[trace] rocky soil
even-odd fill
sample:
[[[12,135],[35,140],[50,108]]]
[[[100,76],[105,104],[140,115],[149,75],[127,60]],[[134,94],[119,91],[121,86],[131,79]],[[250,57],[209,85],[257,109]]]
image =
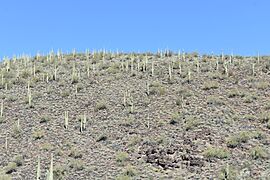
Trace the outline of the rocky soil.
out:
[[[269,143],[270,145],[270,57],[214,56],[199,56],[195,53],[178,55],[168,52],[161,54],[121,54],[99,52],[99,53],[58,55],[52,53],[48,56],[24,57],[14,60],[1,62],[0,101],[3,105],[0,121],[0,179],[28,180],[37,178],[38,159],[40,159],[41,179],[45,179],[50,169],[51,157],[53,155],[53,169],[54,179],[217,179],[266,179],[270,177]],[[68,126],[65,122],[65,113],[68,113]]]

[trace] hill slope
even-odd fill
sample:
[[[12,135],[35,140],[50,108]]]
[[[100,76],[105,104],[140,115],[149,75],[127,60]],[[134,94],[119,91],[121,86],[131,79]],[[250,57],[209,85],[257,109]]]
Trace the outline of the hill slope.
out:
[[[54,179],[152,179],[211,178],[232,179],[240,176],[255,179],[269,177],[270,169],[269,158],[270,122],[270,99],[269,94],[270,60],[267,56],[258,58],[252,57],[209,56],[199,57],[195,54],[186,54],[176,55],[169,52],[162,54],[119,54],[98,52],[100,53],[72,54],[65,55],[52,53],[47,56],[37,56],[33,58],[24,57],[1,63],[0,103],[2,101],[0,123],[0,178],[27,179],[36,179],[38,162],[40,160],[41,179],[45,179],[50,170],[51,157],[53,157],[53,167]]]

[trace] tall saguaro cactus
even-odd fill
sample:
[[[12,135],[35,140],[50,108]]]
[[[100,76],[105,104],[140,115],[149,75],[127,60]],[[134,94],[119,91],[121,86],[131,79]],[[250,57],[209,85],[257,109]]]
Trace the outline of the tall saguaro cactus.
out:
[[[41,180],[41,176],[40,163],[40,156],[38,156],[38,160],[37,171],[37,176],[36,174],[37,180]]]
[[[67,130],[68,126],[68,111],[65,111],[65,113],[64,117],[65,115],[64,120],[65,118],[64,126]]]

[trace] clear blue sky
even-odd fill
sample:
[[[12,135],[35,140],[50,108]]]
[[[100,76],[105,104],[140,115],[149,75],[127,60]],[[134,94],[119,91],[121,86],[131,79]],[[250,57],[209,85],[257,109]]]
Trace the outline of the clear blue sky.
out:
[[[98,49],[102,48],[115,50],[117,49],[127,51],[157,51],[158,48],[163,49],[168,48],[177,51],[180,49],[187,51],[197,51],[203,53],[220,53],[223,51],[228,54],[232,51],[237,54],[248,55],[256,55],[257,51],[263,54],[270,54],[270,9],[270,0],[162,0],[95,0],[97,1],[86,0],[0,0],[0,57],[7,56],[14,54],[29,53],[34,54],[38,51],[43,52],[47,52],[51,49],[69,51],[75,48],[79,51],[83,51],[87,48],[92,49]]]

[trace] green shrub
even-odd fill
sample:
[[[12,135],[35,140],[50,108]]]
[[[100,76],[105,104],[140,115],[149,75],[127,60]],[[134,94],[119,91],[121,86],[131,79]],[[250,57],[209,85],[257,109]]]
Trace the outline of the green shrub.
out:
[[[166,91],[165,88],[166,87],[162,87],[164,86],[159,82],[155,81],[149,85],[150,91],[149,93],[152,94],[164,95]]]
[[[228,93],[228,97],[231,98],[240,97],[244,97],[245,95],[245,94],[237,89],[232,89],[234,90],[230,90]]]
[[[174,125],[178,123],[179,123],[179,122],[181,118],[182,117],[178,114],[180,113],[175,113],[173,114],[172,114],[169,124]]]
[[[262,147],[257,146],[253,148],[250,150],[250,156],[254,159],[264,159],[269,157],[267,149],[266,149]]]
[[[85,169],[85,165],[84,165],[83,161],[79,160],[73,160],[69,163],[69,167],[77,171],[79,171]]]
[[[104,101],[101,101],[97,102],[95,107],[95,111],[103,110],[107,109],[106,103]]]
[[[13,127],[12,133],[12,137],[14,138],[18,138],[22,135],[22,131],[21,128],[16,125]]]
[[[83,154],[76,148],[72,148],[69,153],[69,157],[72,157],[76,159],[84,157],[83,156]]]
[[[22,155],[18,155],[14,157],[13,158],[12,162],[16,163],[16,166],[22,166],[24,161],[24,157]]]
[[[227,139],[227,146],[231,148],[234,148],[238,146],[242,143],[244,143],[248,141],[252,136],[253,135],[249,132],[245,131],[241,132],[239,134],[232,136]]]
[[[213,81],[208,81],[204,83],[202,89],[205,90],[216,89],[220,86],[219,85],[217,82]]]
[[[4,117],[0,117],[0,124],[7,122],[6,121],[6,120]]]
[[[223,105],[226,103],[223,101],[224,100],[220,98],[220,97],[212,95],[213,96],[209,96],[207,99],[207,104],[212,105]]]
[[[99,136],[98,137],[96,140],[96,142],[104,141],[107,140],[108,137],[104,134],[102,134]]]
[[[0,174],[0,180],[12,180],[12,177],[10,175],[4,174]]]
[[[268,88],[269,87],[269,83],[266,81],[258,81],[260,82],[255,82],[255,88],[259,89],[260,90],[264,90]]]
[[[204,156],[209,159],[214,158],[222,159],[227,158],[228,158],[229,154],[229,153],[226,149],[222,148],[214,147],[208,147],[203,153]]]
[[[191,117],[187,119],[185,123],[184,127],[186,131],[191,130],[192,130],[200,125],[200,122],[196,119],[192,117]]]
[[[41,116],[41,117],[39,122],[42,123],[46,123],[50,121],[50,116],[46,115],[45,115]]]
[[[123,174],[125,176],[132,177],[136,176],[137,172],[133,166],[129,165],[128,165],[124,171]]]
[[[266,123],[270,121],[270,113],[268,112],[264,112],[260,114],[259,115],[259,121],[262,123]]]
[[[118,152],[116,156],[116,161],[121,164],[126,163],[124,162],[128,161],[129,158],[128,153],[124,152]]]
[[[238,177],[237,170],[236,172],[235,168],[227,164],[226,166],[222,167],[219,173],[219,179],[222,180],[236,180]]]
[[[16,171],[17,167],[17,164],[15,162],[11,162],[9,163],[8,164],[8,165],[4,167],[4,170],[6,174],[10,174]]]
[[[32,137],[36,140],[43,138],[45,133],[43,130],[35,130],[32,135]]]
[[[70,91],[69,90],[65,90],[61,92],[61,97],[64,98],[69,96],[70,95]]]
[[[254,102],[255,99],[256,101],[257,97],[258,96],[251,94],[247,95],[244,99],[244,103],[250,103]]]
[[[56,164],[53,170],[53,178],[57,180],[64,180],[65,178],[65,176],[67,172],[67,168],[65,166],[61,165],[58,164],[57,166]]]

